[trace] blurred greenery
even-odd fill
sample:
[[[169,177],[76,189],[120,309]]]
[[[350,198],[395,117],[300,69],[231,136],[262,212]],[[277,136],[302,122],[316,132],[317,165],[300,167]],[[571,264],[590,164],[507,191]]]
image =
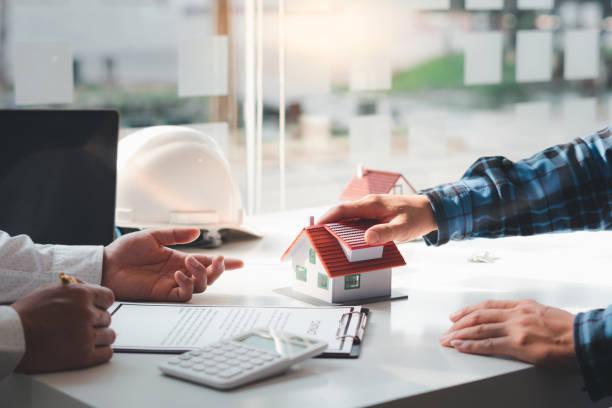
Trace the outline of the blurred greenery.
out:
[[[440,92],[435,91],[452,91],[461,95],[463,91],[470,94],[460,105],[475,107],[497,106],[512,101],[519,100],[525,96],[524,87],[515,81],[515,64],[504,61],[502,69],[503,71],[502,82],[498,84],[468,86],[464,85],[464,58],[462,54],[455,53],[431,59],[421,64],[394,74],[391,92],[397,94],[417,93],[421,94],[427,92],[439,100]],[[461,98],[453,98],[447,103],[456,104]]]

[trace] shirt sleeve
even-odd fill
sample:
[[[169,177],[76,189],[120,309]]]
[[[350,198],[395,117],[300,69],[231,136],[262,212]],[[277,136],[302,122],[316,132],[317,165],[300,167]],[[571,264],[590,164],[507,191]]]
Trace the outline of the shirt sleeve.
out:
[[[524,236],[544,233],[586,230],[612,230],[612,131],[607,128],[583,138],[576,139],[569,144],[554,146],[531,157],[514,163],[505,157],[484,157],[475,162],[458,182],[441,185],[423,192],[429,199],[438,228],[424,238],[429,245],[441,245],[449,241],[481,237],[493,238],[520,235]]]
[[[43,284],[51,282],[58,282],[59,273],[64,272],[90,283],[99,284],[101,280],[103,261],[103,247],[90,246],[41,245],[33,243],[29,237],[22,235],[12,237],[0,230],[0,303],[10,303],[28,294]],[[12,372],[21,359],[25,351],[25,341],[22,325],[18,314],[11,306],[0,306],[0,379]]]
[[[0,230],[0,303],[11,303],[28,294],[43,284],[51,282],[58,282],[59,273],[63,272],[79,278],[89,283],[97,284],[101,282],[103,255],[103,246],[81,246],[41,245],[33,243],[29,237],[22,235],[12,237]]]
[[[605,309],[600,309],[578,314],[574,322],[574,344],[579,366],[582,374],[586,389],[591,399],[598,400],[606,396],[612,395],[612,305]]]
[[[0,379],[10,374],[18,365],[25,351],[25,338],[20,318],[16,311],[11,306],[0,306]]]

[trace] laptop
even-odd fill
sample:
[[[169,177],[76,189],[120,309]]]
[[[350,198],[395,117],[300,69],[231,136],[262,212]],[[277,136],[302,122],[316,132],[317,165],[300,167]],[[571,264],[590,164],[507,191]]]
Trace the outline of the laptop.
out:
[[[116,164],[119,122],[118,112],[110,110],[0,110],[0,133],[3,144],[0,150],[0,229],[11,235],[26,234],[36,243],[45,244],[90,245],[105,245],[113,241],[116,186]]]

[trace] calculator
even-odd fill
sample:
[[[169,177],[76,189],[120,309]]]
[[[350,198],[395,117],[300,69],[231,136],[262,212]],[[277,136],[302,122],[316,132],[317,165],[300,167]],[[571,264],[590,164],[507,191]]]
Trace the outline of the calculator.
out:
[[[327,348],[327,342],[317,339],[282,331],[267,329],[254,329],[229,339],[218,341],[203,348],[190,351],[173,358],[158,367],[164,374],[219,389],[231,389],[266,378],[284,373],[294,364],[318,355]]]

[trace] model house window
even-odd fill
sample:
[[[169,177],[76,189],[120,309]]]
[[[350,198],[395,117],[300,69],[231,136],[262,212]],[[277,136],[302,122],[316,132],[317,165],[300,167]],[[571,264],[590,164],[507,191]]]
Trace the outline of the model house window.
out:
[[[306,282],[307,280],[307,273],[306,268],[302,267],[304,266],[296,265],[295,269],[296,271],[296,279],[302,281]]]
[[[329,280],[327,275],[326,274],[318,273],[317,286],[322,289],[328,290],[329,286]]]
[[[359,289],[360,287],[360,274],[355,274],[353,275],[349,275],[345,276],[344,281],[344,289],[346,290],[355,289]]]
[[[393,194],[396,195],[403,195],[403,186],[400,184],[396,184],[393,188]]]
[[[314,249],[312,248],[310,248],[309,253],[309,260],[311,264],[315,264],[316,262],[316,254]]]

